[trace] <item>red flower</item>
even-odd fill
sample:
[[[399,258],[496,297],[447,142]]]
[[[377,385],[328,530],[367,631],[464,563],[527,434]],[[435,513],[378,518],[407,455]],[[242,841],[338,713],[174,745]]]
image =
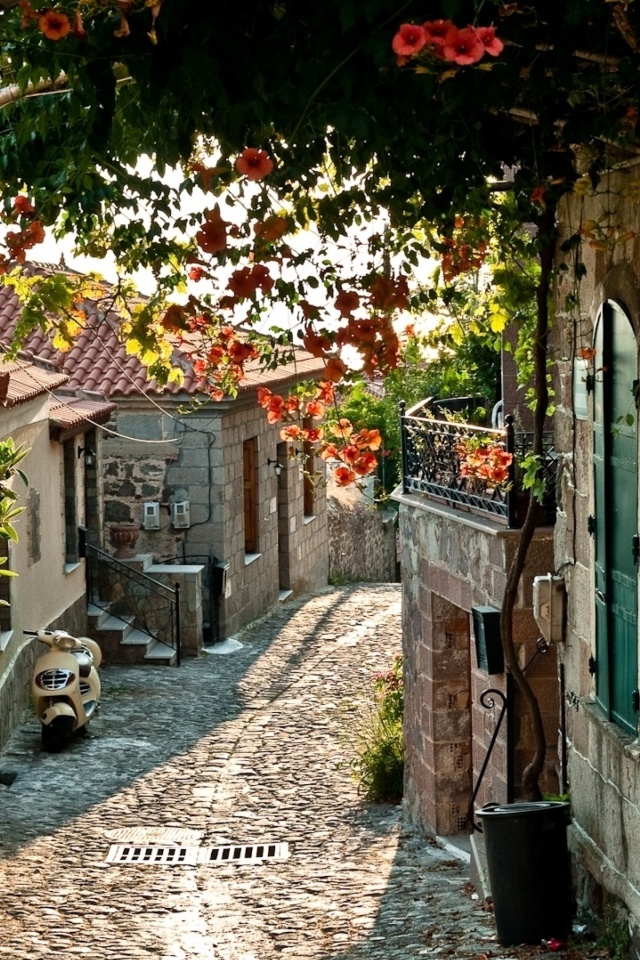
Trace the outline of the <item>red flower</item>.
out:
[[[236,160],[235,165],[238,172],[252,181],[257,181],[261,180],[272,172],[274,165],[267,152],[263,150],[249,147],[244,150]]]
[[[427,43],[434,46],[440,47],[443,45],[445,36],[453,26],[452,20],[437,19],[433,21],[428,21],[423,24],[423,29],[425,33]]]
[[[485,50],[484,45],[477,36],[475,30],[471,27],[461,30],[453,26],[445,37],[442,47],[442,52],[445,59],[462,66],[478,62],[484,54]]]
[[[363,476],[368,474],[377,468],[377,457],[371,452],[364,452],[353,464],[353,469],[358,475]]]
[[[334,472],[334,477],[335,481],[338,486],[347,486],[356,480],[356,474],[346,466],[339,466]]]
[[[197,282],[202,278],[203,271],[201,267],[195,266],[189,270],[188,276],[190,280]]]
[[[424,28],[416,24],[402,24],[399,29],[398,33],[394,36],[392,43],[392,50],[399,56],[410,56],[419,52],[426,45],[427,40]]]
[[[255,293],[256,286],[251,270],[247,267],[236,270],[231,274],[228,285],[234,295],[240,298],[250,297]]]
[[[338,295],[334,303],[335,308],[340,312],[341,316],[348,316],[355,310],[358,308],[360,301],[358,294],[354,292],[341,291]]]
[[[546,184],[540,184],[531,192],[530,199],[532,203],[536,204],[542,208],[544,208],[545,204],[545,196],[547,188]]]
[[[48,39],[56,41],[62,39],[70,33],[71,29],[71,23],[68,17],[65,13],[50,9],[43,12],[38,19],[38,26],[40,30]]]
[[[196,235],[196,241],[203,251],[210,253],[218,253],[225,249],[227,244],[226,228],[227,224],[222,219],[217,204],[214,209],[205,213],[205,220],[200,229]]]
[[[581,359],[588,361],[592,360],[596,355],[597,352],[595,348],[591,347],[583,347],[576,350],[576,355]]]
[[[253,228],[256,236],[265,243],[272,242],[281,238],[287,230],[287,222],[285,218],[277,215],[274,215],[267,218],[265,221],[256,223]]]
[[[35,213],[35,209],[28,199],[23,193],[16,196],[14,202],[13,209],[16,214],[25,215],[30,215]]]
[[[499,55],[505,47],[502,41],[497,37],[493,25],[486,27],[479,27],[475,29],[476,36],[483,45],[486,53],[494,57]]]

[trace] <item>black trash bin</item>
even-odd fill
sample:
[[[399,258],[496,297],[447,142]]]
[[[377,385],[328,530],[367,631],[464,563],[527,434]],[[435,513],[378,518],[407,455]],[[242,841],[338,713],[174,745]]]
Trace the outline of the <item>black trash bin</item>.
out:
[[[571,932],[572,914],[571,877],[567,841],[568,803],[543,801],[500,805],[488,804],[477,813],[482,822],[490,885],[497,931],[498,941],[503,945],[523,943],[538,944],[544,939],[563,939]]]

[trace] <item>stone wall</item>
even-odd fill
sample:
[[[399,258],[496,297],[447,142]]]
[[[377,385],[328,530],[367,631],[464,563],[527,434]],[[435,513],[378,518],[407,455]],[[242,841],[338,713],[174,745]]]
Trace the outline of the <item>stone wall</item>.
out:
[[[304,482],[299,463],[288,458],[286,446],[280,442],[280,424],[269,424],[252,391],[246,391],[235,400],[209,404],[186,416],[177,400],[171,400],[165,413],[137,397],[120,401],[114,425],[118,431],[138,440],[106,439],[104,445],[106,538],[110,523],[131,520],[142,524],[144,503],[154,501],[160,503],[160,530],[141,530],[135,552],[153,555],[156,564],[178,556],[193,564],[205,556],[228,564],[225,592],[217,604],[218,638],[223,639],[262,615],[284,595],[301,594],[326,585],[328,576],[328,547],[325,498],[323,484],[317,484],[312,511],[305,515]],[[243,450],[244,441],[253,441],[256,460],[256,487],[255,492],[258,546],[250,555],[245,552]],[[185,530],[174,529],[171,518],[171,503],[189,501],[191,526]],[[283,462],[283,472],[278,478],[268,460]],[[316,461],[315,468],[323,470],[323,461]],[[206,611],[209,606],[206,594],[202,602]]]
[[[595,679],[589,670],[590,658],[596,654],[594,583],[594,538],[589,534],[588,516],[595,513],[593,483],[593,418],[590,397],[586,397],[586,411],[575,417],[573,395],[586,375],[573,360],[576,350],[591,346],[595,319],[603,300],[614,300],[624,308],[637,334],[640,328],[640,205],[625,197],[627,186],[640,176],[640,160],[636,159],[618,172],[608,172],[605,191],[599,196],[568,199],[560,210],[560,242],[573,234],[577,221],[597,220],[606,209],[608,220],[621,234],[629,231],[627,242],[598,250],[583,242],[579,253],[586,266],[586,275],[579,285],[580,301],[573,315],[565,313],[565,297],[574,290],[569,272],[559,277],[556,300],[558,319],[555,329],[556,383],[555,433],[561,463],[558,520],[556,530],[556,566],[562,567],[567,587],[567,634],[562,653],[567,692],[568,767],[573,821],[569,836],[575,860],[579,900],[592,907],[601,907],[604,890],[622,899],[631,913],[636,940],[640,929],[640,756],[637,740],[609,721],[595,701]]]
[[[397,547],[397,512],[391,509],[377,510],[356,491],[330,489],[327,500],[329,544],[329,577],[337,582],[396,582],[398,578]]]
[[[467,812],[473,788],[497,722],[500,699],[488,710],[479,703],[482,692],[493,687],[507,694],[505,675],[489,675],[478,667],[470,612],[474,606],[500,608],[506,583],[506,573],[517,544],[518,532],[464,512],[441,507],[423,497],[396,493],[393,498],[400,502],[400,530],[403,600],[403,647],[405,667],[405,808],[410,820],[428,832],[446,835],[468,830]],[[552,570],[553,528],[539,528],[532,544],[514,615],[514,638],[521,667],[535,654],[539,631],[532,614],[532,577]],[[558,713],[555,651],[537,657],[526,672],[541,704],[547,742],[547,761],[540,785],[543,790],[558,791],[557,760]],[[489,801],[505,802],[509,799],[507,726],[504,722],[476,802],[478,807]],[[513,756],[516,790],[524,767],[531,757],[531,735],[527,715],[516,699],[511,711],[514,731]]]

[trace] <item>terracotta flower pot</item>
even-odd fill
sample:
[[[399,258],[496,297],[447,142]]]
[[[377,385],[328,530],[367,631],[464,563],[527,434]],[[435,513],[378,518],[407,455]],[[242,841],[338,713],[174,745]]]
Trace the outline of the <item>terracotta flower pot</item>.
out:
[[[139,535],[139,525],[133,522],[113,523],[110,528],[110,538],[111,542],[116,549],[113,556],[118,559],[130,559],[136,556],[134,547]]]

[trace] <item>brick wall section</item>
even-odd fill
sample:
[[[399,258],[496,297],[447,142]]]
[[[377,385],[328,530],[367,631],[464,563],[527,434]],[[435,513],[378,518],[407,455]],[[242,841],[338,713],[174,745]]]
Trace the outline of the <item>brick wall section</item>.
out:
[[[405,663],[405,749],[406,753],[405,804],[409,818],[427,832],[448,835],[467,830],[467,807],[498,718],[499,699],[493,709],[484,709],[479,702],[481,693],[490,687],[505,691],[505,675],[489,676],[478,668],[470,612],[473,606],[501,606],[508,568],[519,535],[492,522],[437,505],[422,497],[395,493],[394,498],[400,502],[400,531],[403,596],[403,647]],[[532,577],[553,570],[553,529],[541,527],[532,544],[514,616],[514,635],[520,663],[524,666],[535,651],[539,631],[532,616]],[[548,746],[547,761],[541,784],[543,790],[557,790],[557,747],[558,713],[555,651],[537,658],[526,673],[541,701]],[[504,723],[476,802],[477,807],[490,800],[507,801],[507,735]],[[528,720],[516,701],[514,708],[516,789],[524,766],[530,758],[531,735]]]

